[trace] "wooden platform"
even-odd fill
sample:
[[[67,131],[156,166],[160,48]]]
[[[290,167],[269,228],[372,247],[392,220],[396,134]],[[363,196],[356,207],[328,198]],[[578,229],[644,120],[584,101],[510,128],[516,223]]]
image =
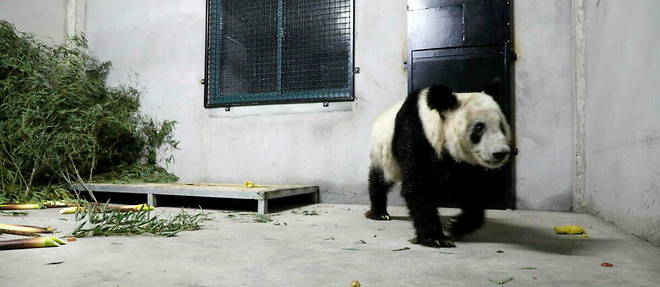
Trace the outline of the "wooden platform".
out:
[[[315,204],[319,201],[319,190],[318,186],[301,185],[260,185],[256,187],[247,188],[240,184],[200,183],[146,183],[144,184],[86,184],[87,188],[94,192],[110,192],[121,193],[144,194],[147,196],[147,203],[153,206],[157,206],[157,195],[164,195],[187,196],[220,198],[241,199],[258,200],[258,213],[264,214],[268,212],[268,200],[278,198],[307,194],[311,194]],[[87,190],[81,185],[74,185],[72,188],[79,191]]]

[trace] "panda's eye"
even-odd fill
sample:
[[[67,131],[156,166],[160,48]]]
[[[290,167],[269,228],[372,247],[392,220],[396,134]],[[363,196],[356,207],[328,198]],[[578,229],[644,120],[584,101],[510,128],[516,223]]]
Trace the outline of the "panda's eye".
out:
[[[485,126],[485,124],[481,122],[479,122],[475,124],[473,129],[474,129],[475,132],[482,132],[484,130]]]
[[[474,125],[471,133],[470,134],[470,140],[475,144],[479,143],[484,132],[484,130],[486,126],[484,123],[480,122],[479,122]]]

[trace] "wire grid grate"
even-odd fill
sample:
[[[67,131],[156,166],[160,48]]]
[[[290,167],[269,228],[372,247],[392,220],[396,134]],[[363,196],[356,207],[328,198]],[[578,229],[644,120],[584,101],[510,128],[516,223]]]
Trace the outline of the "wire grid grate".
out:
[[[351,22],[350,1],[342,0],[283,0],[284,6],[284,31],[282,71],[282,87],[284,91],[295,91],[317,89],[325,89],[348,88],[349,71],[348,67],[351,42]]]
[[[264,1],[208,0],[207,45],[207,105],[224,105],[308,101],[343,100],[352,99],[352,0],[276,0]]]

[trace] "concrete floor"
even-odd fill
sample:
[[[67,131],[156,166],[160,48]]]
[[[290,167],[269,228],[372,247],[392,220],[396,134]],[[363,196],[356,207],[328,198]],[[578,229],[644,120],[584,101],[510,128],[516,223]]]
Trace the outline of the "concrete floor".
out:
[[[147,236],[82,238],[58,248],[0,251],[0,286],[297,286],[350,286],[351,280],[359,280],[364,287],[377,286],[496,286],[488,279],[497,280],[513,277],[505,286],[660,286],[660,249],[590,215],[554,212],[510,211],[488,211],[489,222],[484,228],[457,243],[457,249],[434,249],[411,244],[407,241],[414,235],[405,207],[391,207],[390,212],[395,219],[389,222],[377,222],[364,219],[365,206],[318,204],[277,213],[271,223],[253,223],[253,214],[247,212],[231,213],[210,209],[211,221],[207,221],[203,230],[180,233],[179,237],[169,238]],[[0,222],[35,225],[48,225],[58,228],[62,236],[73,230],[73,215],[59,215],[56,209],[32,211],[25,217],[0,216]],[[553,234],[552,226],[576,224],[586,227],[589,238]],[[167,214],[178,212],[177,208],[158,208],[158,213]],[[304,216],[302,210],[317,211],[320,215]],[[613,267],[601,267],[601,262],[611,262]],[[442,209],[445,215],[456,212]],[[64,262],[56,265],[46,265],[58,261]],[[405,247],[410,250],[391,251]],[[14,238],[3,234],[2,239]]]

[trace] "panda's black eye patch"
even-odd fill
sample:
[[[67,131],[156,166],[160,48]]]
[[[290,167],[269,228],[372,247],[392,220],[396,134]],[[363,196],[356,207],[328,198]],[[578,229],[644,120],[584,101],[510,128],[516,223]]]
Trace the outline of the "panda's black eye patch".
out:
[[[470,140],[475,144],[479,143],[484,132],[486,127],[485,123],[481,122],[477,122],[473,127],[471,132],[470,135]]]

